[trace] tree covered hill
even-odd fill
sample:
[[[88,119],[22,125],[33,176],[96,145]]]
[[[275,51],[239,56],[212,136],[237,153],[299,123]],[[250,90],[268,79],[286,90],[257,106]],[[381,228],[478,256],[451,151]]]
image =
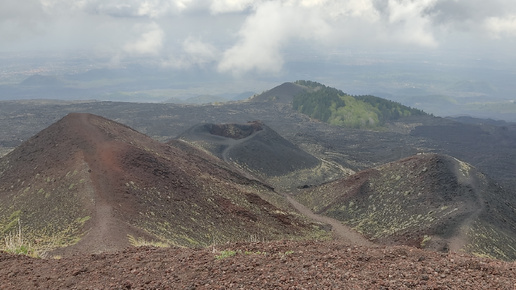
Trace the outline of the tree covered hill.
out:
[[[403,117],[418,115],[426,115],[423,111],[405,106],[395,102],[369,95],[359,96],[352,96],[334,88],[328,87],[319,83],[311,81],[296,81],[295,83],[303,86],[307,88],[305,92],[295,95],[293,99],[293,107],[300,112],[318,120],[329,123],[333,125],[356,128],[375,128],[383,126],[386,122],[393,121]]]

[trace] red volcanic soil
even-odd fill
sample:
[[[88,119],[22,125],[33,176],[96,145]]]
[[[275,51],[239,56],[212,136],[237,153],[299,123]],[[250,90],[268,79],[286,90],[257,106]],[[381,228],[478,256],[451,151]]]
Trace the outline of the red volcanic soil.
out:
[[[228,289],[409,289],[514,289],[516,285],[515,263],[479,258],[464,254],[431,252],[409,247],[352,246],[342,241],[288,241],[224,244],[201,248],[168,248],[128,247],[127,235],[179,244],[189,239],[201,246],[211,243],[207,235],[241,239],[250,233],[259,240],[271,240],[280,237],[302,238],[309,233],[312,225],[261,198],[266,195],[272,201],[275,193],[262,184],[245,178],[228,169],[226,164],[179,141],[167,145],[159,143],[127,127],[93,115],[73,114],[47,131],[38,135],[1,160],[9,165],[0,169],[1,208],[11,195],[22,194],[24,198],[16,200],[15,206],[27,206],[20,214],[23,226],[37,228],[44,222],[52,223],[51,216],[58,216],[64,225],[87,214],[91,216],[82,229],[84,236],[79,243],[61,252],[63,259],[37,259],[0,252],[0,289]],[[62,193],[54,185],[65,181]],[[81,196],[79,189],[89,189],[87,196]],[[49,196],[37,195],[41,188]],[[79,209],[82,214],[69,217]],[[64,199],[75,203],[60,203]],[[77,194],[77,201],[70,197]],[[26,180],[25,184],[15,180]],[[164,220],[169,224],[158,224]]]
[[[45,260],[0,253],[0,289],[57,289],[64,289],[514,289],[516,285],[516,265],[512,263],[479,258],[455,253],[448,254],[425,251],[408,247],[379,247],[367,248],[347,245],[337,242],[307,242],[279,241],[267,243],[242,243],[223,245],[205,249],[157,248],[129,248],[120,252],[73,256],[59,260]]]
[[[64,237],[55,247],[71,246],[53,251],[53,255],[67,256],[76,253],[93,253],[125,249],[133,239],[192,247],[202,247],[215,243],[246,240],[271,240],[310,237],[321,234],[317,226],[297,215],[291,214],[292,210],[279,202],[281,196],[262,183],[241,176],[220,160],[180,141],[163,144],[128,127],[95,115],[78,113],[69,115],[36,135],[0,160],[0,232],[10,233],[16,230],[11,226],[5,230],[4,225],[21,225],[24,238],[30,241],[51,242],[56,237]]]

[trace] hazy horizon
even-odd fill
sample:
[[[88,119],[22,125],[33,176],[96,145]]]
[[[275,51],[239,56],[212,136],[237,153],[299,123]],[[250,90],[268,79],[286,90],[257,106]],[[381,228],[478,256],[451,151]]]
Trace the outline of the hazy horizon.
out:
[[[233,96],[243,92],[259,93],[287,81],[302,79],[317,81],[350,94],[373,94],[426,110],[437,115],[467,114],[484,117],[501,115],[501,119],[516,120],[514,81],[516,74],[516,2],[501,0],[489,2],[456,0],[331,1],[327,0],[273,1],[134,0],[130,1],[111,0],[107,1],[89,0],[71,2],[62,0],[32,0],[23,2],[9,1],[0,5],[0,65],[0,100],[49,97],[77,99],[81,98],[154,102],[177,98],[183,99],[200,95]],[[58,89],[51,93],[39,95],[29,89],[12,89],[32,75],[56,76]]]

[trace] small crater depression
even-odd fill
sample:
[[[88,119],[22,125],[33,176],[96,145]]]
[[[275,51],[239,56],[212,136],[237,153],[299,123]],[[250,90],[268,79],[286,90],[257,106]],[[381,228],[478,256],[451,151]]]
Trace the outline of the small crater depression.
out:
[[[257,121],[253,121],[246,124],[206,124],[207,128],[210,134],[216,135],[228,138],[236,139],[236,140],[245,138],[251,135],[256,132],[263,130],[263,126],[261,122]]]

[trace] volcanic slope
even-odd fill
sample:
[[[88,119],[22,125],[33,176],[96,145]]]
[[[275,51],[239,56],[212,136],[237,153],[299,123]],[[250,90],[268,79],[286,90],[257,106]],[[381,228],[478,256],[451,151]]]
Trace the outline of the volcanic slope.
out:
[[[351,171],[331,163],[325,162],[302,150],[281,136],[272,129],[259,121],[253,121],[246,124],[198,124],[181,134],[178,139],[188,142],[209,152],[224,161],[235,166],[240,170],[272,185],[283,189],[318,184],[337,179],[345,175],[349,175]]]
[[[319,226],[309,223],[282,206],[281,197],[267,186],[239,175],[218,159],[180,141],[162,144],[128,127],[95,115],[72,113],[37,134],[0,160],[0,233],[6,235],[21,230],[25,240],[42,248],[62,248],[54,252],[63,255],[78,252],[98,252],[123,248],[132,243],[161,243],[182,246],[205,246],[210,244],[235,240],[301,238],[327,234]]]
[[[463,251],[478,255],[510,260],[516,259],[516,203],[513,197],[473,167],[450,156],[433,154],[420,154],[368,170],[362,171],[346,178],[298,193],[296,198],[316,212],[340,220],[353,228],[374,242],[384,244],[400,244],[445,251]]]
[[[300,94],[307,91],[307,87],[294,83],[286,82],[272,89],[262,93],[263,94],[256,95],[250,98],[250,102],[271,102],[285,104],[291,104],[293,99],[295,95]]]

